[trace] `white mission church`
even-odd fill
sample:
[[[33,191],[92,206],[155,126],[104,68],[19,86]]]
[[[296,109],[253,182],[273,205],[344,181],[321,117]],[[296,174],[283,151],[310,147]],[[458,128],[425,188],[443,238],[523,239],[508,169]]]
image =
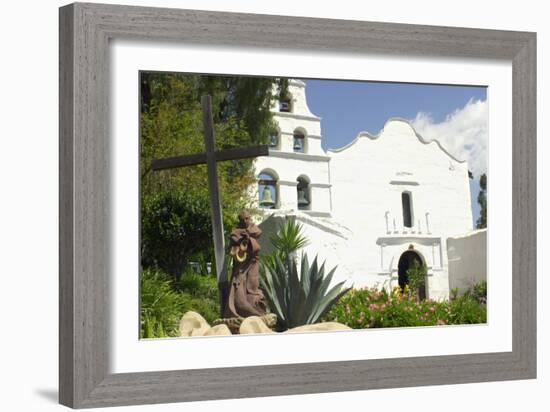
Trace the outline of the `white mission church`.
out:
[[[302,224],[310,244],[303,249],[311,261],[316,254],[331,268],[337,265],[336,280],[346,280],[355,287],[372,286],[392,288],[407,283],[406,271],[414,258],[421,260],[428,268],[425,295],[432,299],[447,299],[452,287],[464,289],[486,278],[486,230],[474,232],[467,162],[455,158],[436,141],[426,142],[406,120],[390,118],[378,136],[362,132],[347,146],[325,151],[322,147],[321,119],[309,110],[306,98],[306,84],[299,80],[290,80],[288,97],[272,108],[278,130],[271,136],[269,156],[257,158],[254,165],[259,184],[254,188],[258,206],[264,213],[260,226],[263,230],[262,243],[264,251],[270,252],[269,238],[286,216],[292,216]]]

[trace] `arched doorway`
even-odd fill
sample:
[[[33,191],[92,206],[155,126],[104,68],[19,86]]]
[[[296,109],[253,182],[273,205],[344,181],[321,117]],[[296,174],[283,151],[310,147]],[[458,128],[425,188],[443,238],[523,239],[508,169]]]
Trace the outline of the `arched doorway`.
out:
[[[424,265],[423,260],[419,253],[414,250],[409,249],[403,253],[400,257],[398,264],[398,279],[399,285],[403,290],[409,282],[407,272],[413,265],[416,260],[420,265]],[[422,300],[426,299],[426,285],[424,280],[424,284],[419,288],[419,298]]]

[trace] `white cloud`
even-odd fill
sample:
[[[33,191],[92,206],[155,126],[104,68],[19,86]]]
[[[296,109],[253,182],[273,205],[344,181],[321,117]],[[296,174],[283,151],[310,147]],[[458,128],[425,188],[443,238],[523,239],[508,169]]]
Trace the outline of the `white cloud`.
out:
[[[477,177],[481,174],[486,172],[487,168],[488,119],[488,108],[487,101],[471,99],[465,106],[447,115],[444,121],[436,123],[430,113],[419,112],[411,122],[416,131],[426,140],[438,140],[443,147],[457,159],[467,161],[470,171]]]

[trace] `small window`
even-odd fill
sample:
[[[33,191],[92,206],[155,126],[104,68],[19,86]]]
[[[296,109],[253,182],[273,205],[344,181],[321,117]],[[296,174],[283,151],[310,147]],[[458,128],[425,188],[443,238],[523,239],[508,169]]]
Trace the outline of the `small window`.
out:
[[[305,136],[302,132],[298,131],[294,131],[293,142],[293,148],[294,152],[300,153],[304,153],[305,151]]]
[[[297,180],[297,204],[299,210],[309,210],[311,204],[310,197],[309,182],[306,178],[301,176]]]
[[[411,194],[408,192],[403,192],[401,197],[402,197],[403,220],[403,223],[404,227],[412,228],[413,215],[412,214],[412,209]]]
[[[266,172],[262,172],[258,177],[259,207],[266,209],[275,209],[278,201],[277,184],[277,179],[272,173]]]
[[[270,148],[274,148],[278,147],[279,141],[279,136],[277,131],[271,131],[269,135],[268,142],[268,144]]]
[[[291,98],[289,97],[288,97],[281,99],[279,102],[279,111],[281,112],[285,112],[290,113],[292,110]]]

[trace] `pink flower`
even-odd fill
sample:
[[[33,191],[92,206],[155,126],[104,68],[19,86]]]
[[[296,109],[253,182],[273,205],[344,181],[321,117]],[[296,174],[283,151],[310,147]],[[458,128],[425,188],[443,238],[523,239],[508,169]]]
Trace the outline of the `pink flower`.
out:
[[[446,325],[446,322],[444,320],[440,319],[437,320],[437,325]]]

